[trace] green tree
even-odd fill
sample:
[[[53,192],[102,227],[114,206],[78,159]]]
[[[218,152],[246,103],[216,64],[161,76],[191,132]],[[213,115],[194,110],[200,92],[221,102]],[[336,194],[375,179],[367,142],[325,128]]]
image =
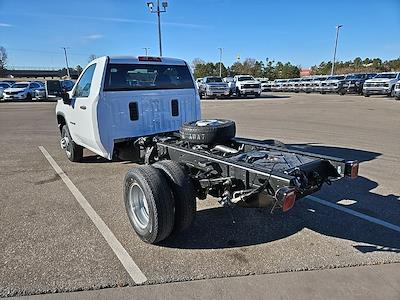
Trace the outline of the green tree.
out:
[[[91,54],[88,58],[88,63],[89,63],[98,57],[94,54]]]
[[[75,68],[75,69],[78,73],[78,75],[82,73],[81,72],[83,71],[83,68],[79,65],[78,64]]]

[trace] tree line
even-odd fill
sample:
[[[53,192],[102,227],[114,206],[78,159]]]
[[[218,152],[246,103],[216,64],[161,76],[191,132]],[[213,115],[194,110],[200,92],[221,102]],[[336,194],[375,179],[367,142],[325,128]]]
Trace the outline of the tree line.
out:
[[[367,58],[363,59],[357,56],[354,60],[347,61],[343,61],[335,62],[335,74],[340,74],[369,72],[373,73],[395,71],[400,71],[400,57],[396,59],[383,61],[379,58],[372,58],[374,59]],[[332,66],[332,62],[324,62],[324,61],[319,64],[311,67],[312,74],[318,74],[325,75],[330,74]]]
[[[270,79],[283,78],[294,78],[300,76],[300,67],[291,64],[290,62],[286,63],[271,61],[265,63],[252,58],[246,58],[243,62],[237,61],[229,67],[226,67],[222,62],[221,67],[221,76],[223,77],[241,74],[251,75],[255,77],[270,78]],[[193,72],[195,77],[199,78],[207,76],[219,76],[220,67],[220,63],[206,62],[199,58],[195,58],[192,63]]]
[[[228,68],[222,63],[222,77],[233,76],[239,74],[244,74],[251,75],[255,77],[269,78],[271,80],[282,78],[283,79],[300,77],[301,66],[292,65],[289,61],[285,63],[281,62],[269,61],[266,64],[262,61],[258,61],[252,58],[247,58],[243,62],[237,61]],[[379,58],[367,58],[363,59],[358,57],[353,60],[345,61],[339,61],[335,63],[335,74],[342,74],[368,72],[377,72],[400,71],[400,58],[384,61]],[[196,78],[200,78],[206,76],[219,76],[219,62],[215,63],[211,62],[206,62],[201,59],[197,58],[193,60],[192,67]],[[311,75],[329,75],[332,67],[332,62],[323,62],[318,65],[311,66]]]

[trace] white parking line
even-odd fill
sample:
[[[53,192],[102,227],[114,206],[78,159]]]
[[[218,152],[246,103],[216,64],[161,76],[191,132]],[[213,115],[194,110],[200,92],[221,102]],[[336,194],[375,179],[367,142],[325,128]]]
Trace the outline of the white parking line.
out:
[[[89,217],[100,232],[124,267],[132,279],[136,284],[140,284],[147,281],[146,277],[139,268],[125,249],[117,239],[110,229],[96,212],[70,179],[63,171],[43,146],[39,146],[40,150],[53,168],[63,181],[69,189],[75,198]]]
[[[306,198],[310,200],[329,207],[339,210],[346,213],[357,217],[375,224],[383,226],[387,228],[395,231],[400,232],[400,226],[395,225],[391,223],[375,218],[350,209],[330,202],[319,198],[314,196],[307,196]]]

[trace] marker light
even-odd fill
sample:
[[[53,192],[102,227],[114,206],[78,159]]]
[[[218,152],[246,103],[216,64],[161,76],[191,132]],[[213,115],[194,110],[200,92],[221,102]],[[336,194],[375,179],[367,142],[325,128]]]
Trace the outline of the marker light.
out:
[[[359,163],[358,161],[347,161],[345,164],[345,176],[351,177],[353,179],[358,177]]]
[[[140,61],[145,61],[160,62],[162,61],[160,57],[143,56],[139,56],[138,59]]]
[[[282,187],[276,192],[275,197],[281,204],[282,202],[282,208],[283,212],[285,212],[291,209],[294,205],[296,198],[296,193],[295,189],[293,189],[286,187]]]

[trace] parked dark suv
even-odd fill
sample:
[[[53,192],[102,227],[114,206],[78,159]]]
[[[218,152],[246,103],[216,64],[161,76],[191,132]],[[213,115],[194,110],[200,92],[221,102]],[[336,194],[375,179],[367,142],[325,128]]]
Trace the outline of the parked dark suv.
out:
[[[339,92],[339,94],[354,93],[358,94],[362,94],[364,82],[368,79],[370,79],[376,76],[378,74],[374,73],[359,73],[355,74],[348,74],[344,80],[343,80],[341,88]]]

